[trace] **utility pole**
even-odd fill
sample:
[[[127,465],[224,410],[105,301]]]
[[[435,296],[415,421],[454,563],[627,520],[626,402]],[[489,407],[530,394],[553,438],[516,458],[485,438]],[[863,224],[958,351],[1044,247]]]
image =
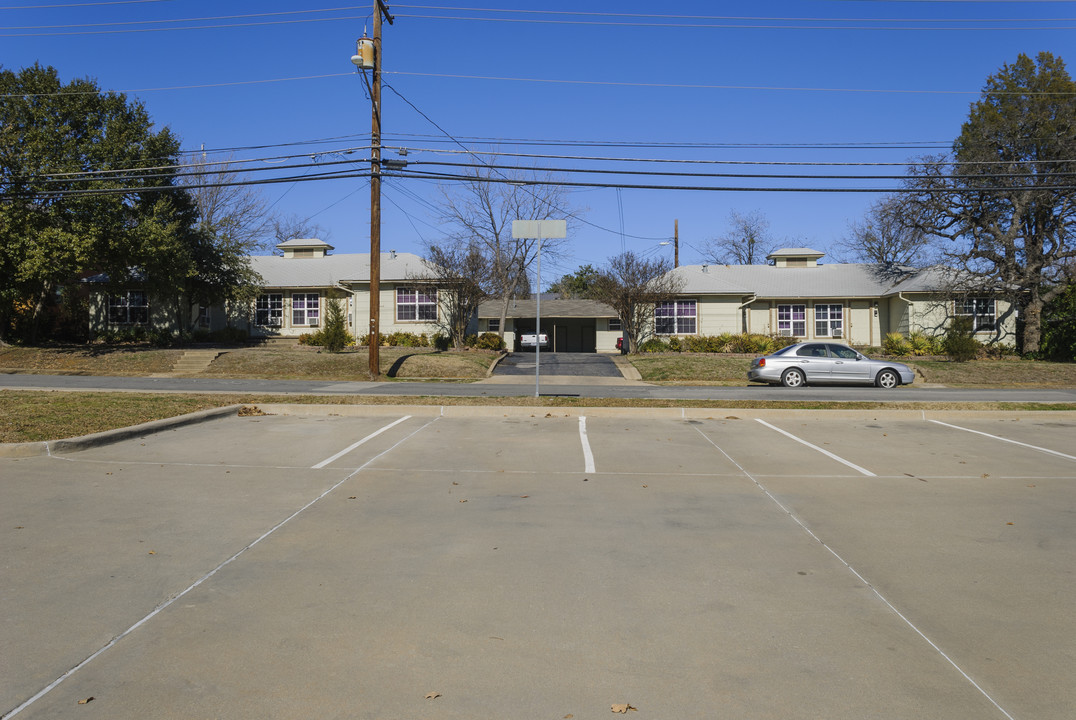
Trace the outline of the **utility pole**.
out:
[[[674,268],[679,268],[679,246],[678,223],[678,219],[674,219]]]
[[[374,0],[373,15],[373,65],[370,91],[372,110],[371,147],[370,275],[369,286],[369,304],[370,308],[368,349],[370,376],[377,378],[380,374],[379,350],[380,344],[380,242],[381,216],[381,98],[382,46],[382,17],[393,25],[393,19],[384,0]]]

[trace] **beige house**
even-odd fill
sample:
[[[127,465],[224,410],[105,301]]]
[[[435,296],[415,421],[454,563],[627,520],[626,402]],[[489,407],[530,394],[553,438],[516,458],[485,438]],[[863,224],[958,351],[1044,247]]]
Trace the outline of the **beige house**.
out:
[[[822,264],[823,253],[805,247],[773,251],[770,265],[687,265],[671,271],[682,281],[678,298],[656,307],[654,334],[661,336],[710,335],[752,333],[807,339],[836,339],[854,346],[879,346],[888,333],[941,335],[954,315],[971,316],[980,342],[1016,344],[1016,311],[1008,302],[991,294],[962,292],[945,269],[886,268],[865,264]],[[330,254],[334,247],[318,239],[293,239],[278,245],[281,255],[250,257],[252,266],[263,278],[263,287],[252,308],[195,308],[182,321],[192,328],[218,329],[227,325],[249,330],[252,337],[296,337],[323,327],[327,300],[338,300],[346,314],[348,329],[358,339],[368,334],[370,254]],[[420,256],[392,251],[381,255],[380,288],[380,331],[384,336],[395,332],[434,335],[443,312]],[[591,300],[565,300],[542,297],[542,331],[550,336],[551,349],[568,352],[616,352],[616,340],[621,334],[620,321],[610,307]],[[175,327],[174,315],[142,288],[99,298],[91,310],[91,331],[143,326]],[[509,348],[515,347],[518,334],[535,331],[536,300],[518,298],[509,306],[503,334]],[[499,332],[500,301],[482,302],[473,324],[473,332]]]
[[[972,316],[980,342],[1016,344],[1015,310],[1007,302],[992,295],[959,293],[950,275],[941,269],[881,268],[867,264],[821,264],[824,253],[807,248],[787,248],[769,254],[770,265],[687,265],[671,271],[682,281],[679,297],[656,308],[654,334],[661,337],[750,333],[791,337],[804,340],[835,339],[854,346],[880,346],[887,333],[898,332],[906,335],[916,331],[935,336],[944,333],[949,319],[958,314]],[[611,309],[599,303],[542,299],[542,329],[556,339],[559,326],[565,328],[565,348],[614,352],[621,325]],[[505,329],[509,348],[516,329],[534,330],[535,301],[517,301],[510,307]],[[498,303],[484,303],[479,310],[479,330],[496,330],[500,309]],[[579,341],[568,339],[580,333]]]

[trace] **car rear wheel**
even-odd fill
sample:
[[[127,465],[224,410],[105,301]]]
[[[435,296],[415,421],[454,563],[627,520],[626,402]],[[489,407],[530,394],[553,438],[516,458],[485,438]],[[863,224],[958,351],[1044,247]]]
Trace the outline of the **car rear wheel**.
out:
[[[896,372],[890,369],[885,369],[878,373],[876,380],[876,386],[885,389],[891,389],[900,385],[900,379]]]
[[[801,370],[793,369],[789,369],[784,372],[781,378],[782,385],[791,388],[802,387],[805,383],[805,377]]]

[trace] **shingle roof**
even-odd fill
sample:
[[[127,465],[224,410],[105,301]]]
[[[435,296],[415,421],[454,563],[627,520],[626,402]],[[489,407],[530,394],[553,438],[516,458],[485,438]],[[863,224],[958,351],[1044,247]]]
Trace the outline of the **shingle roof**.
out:
[[[672,271],[684,280],[682,295],[752,295],[762,298],[837,298],[880,297],[900,291],[918,291],[923,292],[942,289],[947,286],[943,273],[936,270],[917,271],[906,268],[884,270],[873,264],[832,264],[813,267],[792,268],[763,265],[701,265],[683,266]]]
[[[555,318],[614,318],[618,315],[610,306],[594,300],[574,299],[547,299],[543,297],[541,305],[542,317]],[[535,299],[512,299],[508,309],[508,317],[534,317],[537,311]],[[486,300],[479,305],[478,318],[500,318],[501,300]]]
[[[369,253],[357,254],[341,254],[310,258],[285,258],[277,256],[254,256],[250,258],[252,267],[263,277],[263,287],[332,287],[342,283],[369,283],[370,271]],[[410,253],[381,253],[380,279],[384,281],[404,281],[427,275],[422,258]]]

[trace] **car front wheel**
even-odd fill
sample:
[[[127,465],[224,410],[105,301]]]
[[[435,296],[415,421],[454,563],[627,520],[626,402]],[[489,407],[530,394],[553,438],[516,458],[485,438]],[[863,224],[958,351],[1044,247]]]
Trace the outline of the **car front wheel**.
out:
[[[876,378],[876,386],[885,389],[891,389],[900,385],[900,379],[896,372],[892,370],[887,369],[880,372]]]
[[[781,380],[783,386],[790,388],[802,387],[805,383],[805,376],[800,370],[794,369],[789,369],[782,375]]]

